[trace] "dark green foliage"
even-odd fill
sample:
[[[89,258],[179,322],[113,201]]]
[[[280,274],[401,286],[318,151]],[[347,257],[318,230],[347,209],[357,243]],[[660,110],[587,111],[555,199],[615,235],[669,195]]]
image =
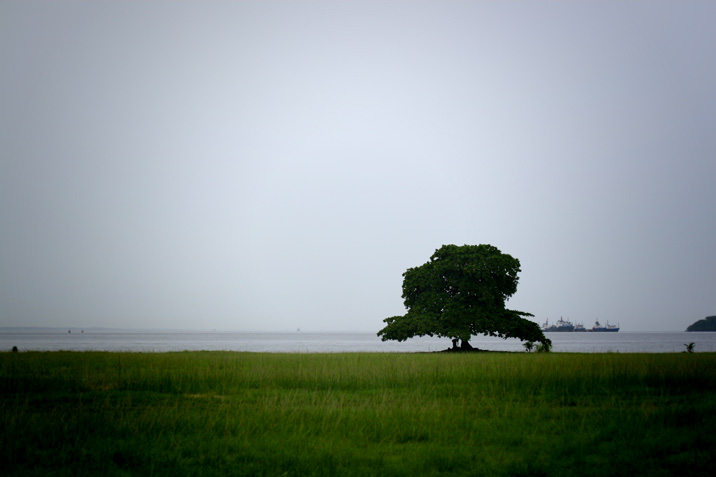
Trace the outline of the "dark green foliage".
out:
[[[418,267],[408,269],[403,275],[403,298],[407,313],[402,316],[395,316],[384,319],[386,326],[377,333],[382,339],[403,341],[414,336],[434,335],[468,342],[471,336],[482,334],[542,343],[541,350],[549,351],[551,344],[537,324],[523,317],[534,316],[529,313],[506,309],[506,301],[516,292],[520,267],[520,261],[491,245],[444,245],[433,254],[428,262]]]
[[[689,326],[686,331],[716,331],[716,316],[710,316],[698,321]]]

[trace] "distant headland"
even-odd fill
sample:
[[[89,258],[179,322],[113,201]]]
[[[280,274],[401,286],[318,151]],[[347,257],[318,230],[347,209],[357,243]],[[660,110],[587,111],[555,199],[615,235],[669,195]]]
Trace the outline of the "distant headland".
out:
[[[710,316],[698,321],[689,326],[686,331],[716,331],[716,316]]]

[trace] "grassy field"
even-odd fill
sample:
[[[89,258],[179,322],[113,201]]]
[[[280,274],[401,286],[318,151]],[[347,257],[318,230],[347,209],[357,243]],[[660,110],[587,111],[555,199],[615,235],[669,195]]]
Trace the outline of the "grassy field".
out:
[[[274,354],[217,352],[141,353],[59,352],[0,353],[0,472],[4,475],[550,475],[711,475],[716,463],[716,354],[529,354],[525,353],[331,354]]]

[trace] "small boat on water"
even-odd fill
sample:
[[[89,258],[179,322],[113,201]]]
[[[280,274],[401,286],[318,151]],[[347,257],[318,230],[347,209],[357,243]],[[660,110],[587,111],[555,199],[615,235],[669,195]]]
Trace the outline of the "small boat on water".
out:
[[[619,326],[615,325],[610,325],[607,320],[606,325],[601,325],[599,321],[595,321],[595,326],[590,329],[589,331],[594,332],[618,332],[620,328]]]

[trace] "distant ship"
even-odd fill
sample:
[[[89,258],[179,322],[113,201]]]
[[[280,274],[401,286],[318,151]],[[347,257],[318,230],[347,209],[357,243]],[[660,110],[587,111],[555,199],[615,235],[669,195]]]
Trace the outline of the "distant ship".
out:
[[[575,331],[575,326],[568,320],[564,320],[561,318],[554,324],[550,326],[548,320],[543,324],[541,328],[543,332],[570,332]]]
[[[607,320],[607,325],[601,325],[599,321],[595,321],[595,326],[590,329],[589,331],[594,332],[618,332],[620,328],[619,327],[619,326],[609,324]]]
[[[601,325],[599,321],[596,321],[595,326],[590,329],[586,329],[582,323],[574,324],[568,320],[561,318],[555,323],[550,325],[548,319],[542,324],[541,329],[544,332],[583,332],[587,331],[592,332],[619,332],[619,326],[611,325],[607,322],[607,325]]]

